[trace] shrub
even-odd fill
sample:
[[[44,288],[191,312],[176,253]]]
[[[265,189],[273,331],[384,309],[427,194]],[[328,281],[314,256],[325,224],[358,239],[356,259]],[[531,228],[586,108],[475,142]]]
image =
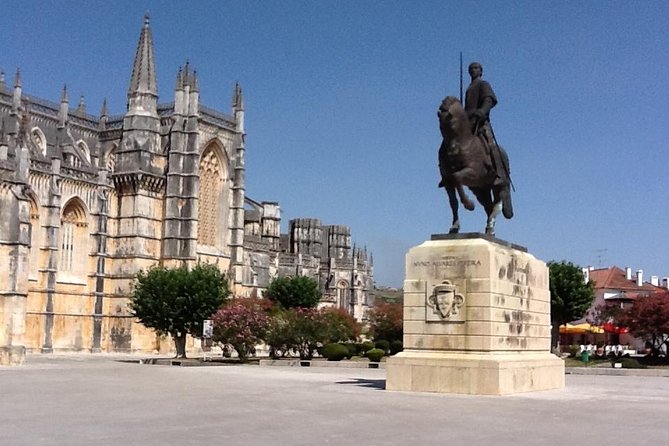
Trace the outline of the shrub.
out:
[[[379,302],[368,313],[370,332],[370,336],[376,339],[385,339],[390,341],[395,340],[402,340],[403,334],[403,305]]]
[[[344,309],[330,307],[319,310],[318,314],[324,330],[322,342],[326,343],[335,342],[342,342],[355,340],[360,334],[360,324]]]
[[[394,355],[402,351],[403,351],[403,342],[400,340],[393,340],[390,344],[390,355]]]
[[[386,340],[384,340],[383,339],[375,342],[375,348],[379,349],[384,351],[384,354],[388,352],[390,347],[390,343]]]
[[[270,318],[267,313],[266,301],[249,298],[234,299],[220,309],[212,316],[213,324],[213,340],[219,343],[231,345],[237,352],[240,360],[244,361],[248,355],[255,352],[255,346],[263,341],[270,324]]]
[[[351,359],[354,356],[358,356],[359,352],[358,344],[354,343],[345,343],[344,346],[347,347],[348,352],[347,359]]]
[[[329,343],[343,342],[344,347],[352,351],[346,355],[354,355],[358,353],[357,346],[352,342],[350,347],[348,341],[354,340],[360,334],[360,326],[349,314],[343,314],[341,310],[332,308],[319,309],[298,307],[289,309],[274,308],[271,322],[269,323],[265,340],[270,349],[270,355],[274,358],[282,357],[291,352],[299,353],[300,359],[307,360],[312,359],[315,352],[321,353],[322,346]]]
[[[631,369],[644,369],[648,367],[644,364],[641,364],[640,362],[635,359],[628,357],[623,357],[621,358],[612,360],[612,363],[622,363],[622,368]]]
[[[385,354],[384,350],[376,348],[367,351],[366,356],[369,358],[370,362],[379,362],[381,359]]]
[[[345,345],[337,343],[331,343],[325,345],[323,349],[323,356],[329,361],[340,361],[348,356],[349,350]]]
[[[370,350],[374,348],[375,346],[373,342],[371,341],[365,341],[360,344],[360,352],[364,355]]]
[[[276,359],[284,357],[295,348],[296,343],[295,336],[295,331],[296,319],[294,313],[282,309],[278,311],[275,311],[271,318],[265,338],[265,341],[269,348],[270,357]]]
[[[569,346],[569,351],[570,357],[576,357],[580,356],[581,350],[580,351],[580,346],[577,344],[573,344]]]
[[[311,308],[294,308],[287,312],[293,332],[291,337],[292,341],[291,349],[299,353],[300,359],[309,360],[313,358],[319,343],[323,343],[324,331],[322,320],[318,310]]]

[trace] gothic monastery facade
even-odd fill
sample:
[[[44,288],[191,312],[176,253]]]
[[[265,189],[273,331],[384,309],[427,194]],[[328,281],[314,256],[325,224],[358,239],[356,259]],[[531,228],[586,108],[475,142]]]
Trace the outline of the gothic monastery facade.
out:
[[[351,248],[350,228],[340,225],[324,225],[317,219],[291,219],[288,234],[280,234],[280,208],[277,202],[258,202],[246,196],[244,102],[240,85],[234,87],[231,113],[224,113],[201,105],[197,74],[187,65],[177,73],[172,103],[159,103],[151,31],[147,16],[140,35],[130,81],[126,114],[110,117],[105,102],[98,117],[87,113],[82,99],[76,108],[71,107],[65,87],[59,104],[24,94],[18,69],[12,87],[0,73],[0,297],[0,364],[22,363],[26,352],[88,351],[93,352],[168,352],[173,343],[137,323],[128,310],[127,301],[137,271],[159,264],[167,267],[209,262],[226,271],[235,296],[259,296],[273,278],[282,275],[307,275],[319,281],[323,295],[322,305],[337,305],[362,320],[373,290],[372,259],[364,249]]]

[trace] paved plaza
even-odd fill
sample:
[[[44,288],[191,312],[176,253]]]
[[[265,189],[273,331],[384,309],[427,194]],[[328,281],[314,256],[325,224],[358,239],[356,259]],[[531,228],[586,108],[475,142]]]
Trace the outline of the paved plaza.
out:
[[[163,445],[207,444],[230,445],[417,445],[440,444],[463,445],[519,445],[538,444],[639,445],[664,443],[667,434],[666,421],[669,417],[669,378],[657,377],[567,375],[566,389],[499,397],[385,392],[385,370],[337,368],[307,368],[243,366],[179,367],[120,362],[121,357],[93,355],[85,356],[56,356],[30,355],[25,366],[0,368],[0,445]]]

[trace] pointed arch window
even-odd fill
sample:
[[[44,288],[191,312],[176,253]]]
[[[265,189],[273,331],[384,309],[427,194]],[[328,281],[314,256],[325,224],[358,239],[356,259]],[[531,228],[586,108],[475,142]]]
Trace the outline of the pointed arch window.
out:
[[[59,272],[64,276],[84,280],[86,275],[88,226],[85,208],[82,202],[78,199],[72,199],[65,205],[62,215],[60,232],[61,232],[60,255]]]
[[[37,280],[39,268],[40,268],[39,262],[40,256],[39,257],[41,242],[42,242],[41,233],[39,208],[35,198],[36,197],[30,196],[30,246],[29,269],[29,279]]]
[[[229,179],[227,165],[223,161],[220,148],[217,144],[210,144],[203,152],[200,162],[199,170],[200,180],[198,208],[198,244],[222,249],[225,244],[225,235],[228,229],[229,204],[228,199],[228,183]]]
[[[43,132],[38,127],[34,127],[31,131],[32,140],[35,145],[44,156],[46,156],[47,150],[47,141],[45,136]]]
[[[91,162],[90,152],[88,146],[83,140],[79,140],[76,144],[78,149],[79,149],[80,154],[83,155],[84,159],[89,163]]]
[[[344,309],[348,309],[350,298],[350,291],[348,281],[342,280],[337,283],[336,291],[337,297],[337,303],[338,307]]]

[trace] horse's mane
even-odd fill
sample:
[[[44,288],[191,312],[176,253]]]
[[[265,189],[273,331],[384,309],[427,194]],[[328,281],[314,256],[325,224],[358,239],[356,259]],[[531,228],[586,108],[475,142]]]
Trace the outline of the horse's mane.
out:
[[[452,96],[446,96],[442,102],[442,105],[446,107],[446,108],[450,107],[453,103],[457,102],[458,103],[462,106],[462,105],[458,99],[456,97]]]

